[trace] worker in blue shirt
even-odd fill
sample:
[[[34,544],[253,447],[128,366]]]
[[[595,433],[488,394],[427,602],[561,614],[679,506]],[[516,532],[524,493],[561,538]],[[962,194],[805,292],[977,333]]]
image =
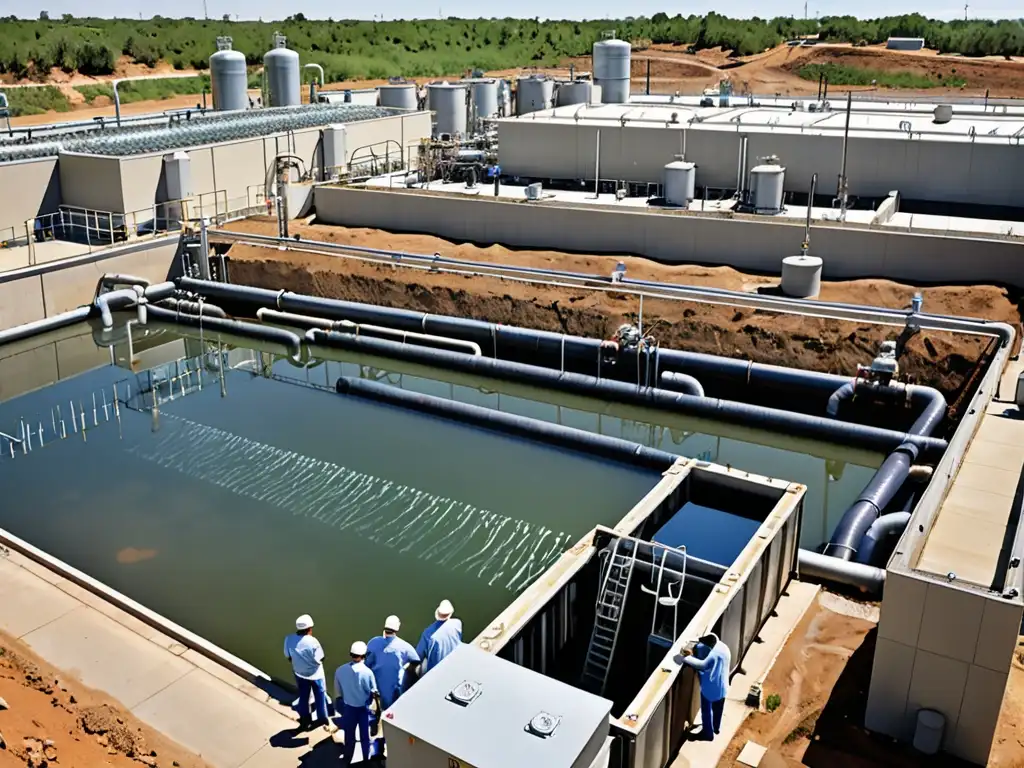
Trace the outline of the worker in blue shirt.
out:
[[[421,660],[415,649],[407,642],[397,635],[401,625],[399,617],[392,615],[385,618],[383,635],[372,638],[367,645],[366,664],[373,673],[379,691],[382,709],[388,709],[403,692],[405,673],[408,666],[418,664]]]
[[[350,648],[351,661],[337,669],[335,679],[336,710],[342,714],[342,724],[344,731],[344,745],[343,764],[350,764],[355,752],[356,731],[359,731],[363,760],[368,762],[370,755],[369,721],[371,704],[376,700],[379,706],[378,687],[373,673],[364,663],[367,652],[367,644],[358,640]]]
[[[462,643],[462,621],[453,617],[454,609],[452,603],[446,599],[441,601],[435,612],[435,621],[428,626],[423,632],[416,648],[416,653],[422,660],[419,673],[421,677],[438,664]]]
[[[295,705],[299,715],[300,728],[307,728],[313,725],[310,718],[310,698],[312,694],[318,723],[329,729],[325,675],[323,666],[324,652],[320,643],[313,635],[313,620],[307,613],[296,619],[296,632],[286,636],[284,643],[284,655],[291,662],[299,694]]]
[[[699,738],[706,741],[713,741],[715,736],[720,732],[725,699],[728,691],[731,656],[729,648],[712,632],[699,639],[692,655],[683,656],[682,663],[696,670],[700,680],[702,727]]]

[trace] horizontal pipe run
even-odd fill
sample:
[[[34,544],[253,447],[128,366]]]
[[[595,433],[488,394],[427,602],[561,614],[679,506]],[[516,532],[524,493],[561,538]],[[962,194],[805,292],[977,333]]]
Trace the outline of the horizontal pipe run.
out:
[[[886,575],[885,569],[832,557],[800,548],[798,555],[798,570],[800,576],[852,586],[864,592],[875,595],[879,594],[884,586]]]
[[[168,298],[158,302],[156,306],[187,315],[201,315],[207,317],[214,317],[223,319],[227,319],[227,313],[221,308],[214,304],[206,302],[192,301],[182,299]]]
[[[487,429],[539,441],[662,472],[672,466],[679,457],[661,450],[653,449],[632,442],[490,409],[418,393],[401,390],[385,384],[351,377],[340,377],[336,384],[337,392],[442,417]]]
[[[882,515],[873,522],[861,540],[859,549],[856,554],[856,562],[868,565],[881,567],[885,564],[878,561],[884,556],[885,551],[883,544],[889,537],[901,535],[908,524],[912,515],[911,511],[902,511]]]
[[[92,313],[92,306],[83,306],[70,311],[22,325],[0,331],[0,345],[11,343],[24,339],[59,329],[82,322],[88,319]]]
[[[289,350],[292,360],[302,361],[302,344],[299,336],[289,330],[267,327],[262,325],[230,319],[183,314],[173,310],[150,305],[149,314],[152,319],[170,323],[176,323],[214,333],[218,332],[232,334],[237,336],[280,344]]]
[[[117,288],[131,287],[137,285],[145,288],[149,287],[151,283],[148,279],[132,275],[116,273],[105,273],[98,281],[94,296],[97,297],[102,293],[110,291]]]
[[[838,442],[880,453],[886,453],[908,442],[920,447],[922,453],[939,455],[945,447],[945,441],[909,435],[905,433],[857,424],[833,421],[823,418],[707,397],[701,398],[654,388],[644,388],[621,382],[485,357],[478,358],[447,351],[408,346],[389,341],[313,331],[317,343],[346,350],[373,354],[450,370],[568,392],[582,396],[642,406],[659,408],[681,414],[740,424],[751,428],[773,430],[822,441]]]

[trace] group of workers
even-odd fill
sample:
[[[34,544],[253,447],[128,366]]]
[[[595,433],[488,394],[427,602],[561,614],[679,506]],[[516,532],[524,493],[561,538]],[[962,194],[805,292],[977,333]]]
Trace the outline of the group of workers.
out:
[[[335,689],[334,712],[341,717],[344,736],[344,763],[350,763],[354,755],[357,730],[364,762],[371,758],[369,726],[372,708],[376,705],[378,716],[393,705],[405,690],[409,681],[408,672],[415,672],[417,680],[440,663],[462,642],[462,622],[454,616],[453,604],[446,599],[441,601],[435,612],[435,620],[423,631],[416,648],[398,636],[401,626],[399,617],[392,615],[385,618],[382,635],[373,637],[368,643],[357,641],[350,646],[350,661],[338,667],[334,677]],[[331,723],[323,662],[325,655],[322,646],[313,634],[313,620],[307,613],[296,619],[296,632],[285,637],[284,656],[291,662],[298,689],[297,709],[300,730],[321,726],[331,730]]]

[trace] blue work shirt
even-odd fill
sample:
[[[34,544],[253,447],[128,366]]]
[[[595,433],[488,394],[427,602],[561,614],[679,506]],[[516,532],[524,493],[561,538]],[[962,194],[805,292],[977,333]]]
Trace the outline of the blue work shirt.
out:
[[[321,645],[317,639],[311,635],[293,633],[285,637],[284,646],[284,654],[292,663],[294,674],[298,677],[311,680],[324,679],[325,675],[322,664],[324,657],[324,652]]]
[[[366,664],[373,673],[381,696],[383,708],[388,708],[402,692],[406,665],[419,663],[421,658],[417,651],[407,642],[398,636],[376,636],[370,640],[367,647]]]
[[[443,621],[435,621],[426,628],[422,634],[416,650],[423,663],[420,672],[421,676],[434,667],[462,643],[462,621],[453,617]]]
[[[729,682],[729,672],[731,664],[731,654],[728,647],[719,639],[714,647],[710,648],[702,643],[697,644],[693,656],[683,657],[683,663],[697,671],[699,675],[701,694],[710,701],[718,701],[726,698]]]
[[[336,672],[335,679],[335,696],[348,706],[353,707],[368,707],[372,702],[372,694],[378,690],[374,675],[364,662],[357,662],[353,661],[339,667]]]

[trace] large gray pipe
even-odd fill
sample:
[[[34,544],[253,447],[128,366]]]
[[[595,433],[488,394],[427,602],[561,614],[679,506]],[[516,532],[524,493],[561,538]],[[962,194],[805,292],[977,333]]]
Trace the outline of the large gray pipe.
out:
[[[235,320],[184,314],[174,310],[156,306],[150,306],[149,311],[150,318],[165,322],[184,325],[213,333],[219,332],[279,344],[288,349],[293,360],[300,361],[302,356],[302,346],[300,338],[294,333],[288,330]]]
[[[617,438],[594,434],[586,431],[424,394],[399,389],[389,385],[357,378],[340,377],[335,386],[339,394],[351,395],[434,415],[488,429],[544,442],[663,472],[679,459],[676,455]]]
[[[917,418],[909,430],[911,434],[930,436],[946,416],[948,406],[943,395],[934,388],[916,385],[896,386],[879,386],[860,382],[847,382],[830,396],[826,409],[826,415],[830,418],[836,418],[842,403],[850,399],[856,394],[864,392],[870,396],[886,397],[894,400],[909,399],[911,408],[918,412]]]
[[[507,361],[406,345],[389,341],[313,330],[311,335],[317,343],[336,348],[378,355],[471,374],[553,389],[593,398],[662,409],[678,413],[734,423],[757,429],[781,431],[793,435],[824,441],[840,442],[878,452],[889,452],[906,443],[921,447],[922,451],[940,453],[945,447],[945,441],[910,435],[906,433],[730,401],[675,393],[660,389],[639,387],[627,383]]]
[[[878,566],[883,565],[878,561],[883,557],[885,550],[883,545],[886,540],[893,536],[902,535],[913,513],[904,511],[882,515],[873,522],[861,540],[859,548],[856,554],[856,562],[867,565]]]
[[[180,299],[168,298],[158,302],[157,306],[171,310],[182,314],[193,315],[201,315],[205,317],[215,317],[225,319],[228,317],[226,312],[221,308],[214,304],[206,302],[197,302]]]
[[[0,331],[0,345],[3,345],[79,323],[88,319],[92,312],[92,306],[84,306],[54,316]]]
[[[817,553],[801,548],[798,553],[798,567],[800,575],[822,580],[853,586],[867,593],[876,594],[881,592],[885,583],[886,571],[883,569]]]

